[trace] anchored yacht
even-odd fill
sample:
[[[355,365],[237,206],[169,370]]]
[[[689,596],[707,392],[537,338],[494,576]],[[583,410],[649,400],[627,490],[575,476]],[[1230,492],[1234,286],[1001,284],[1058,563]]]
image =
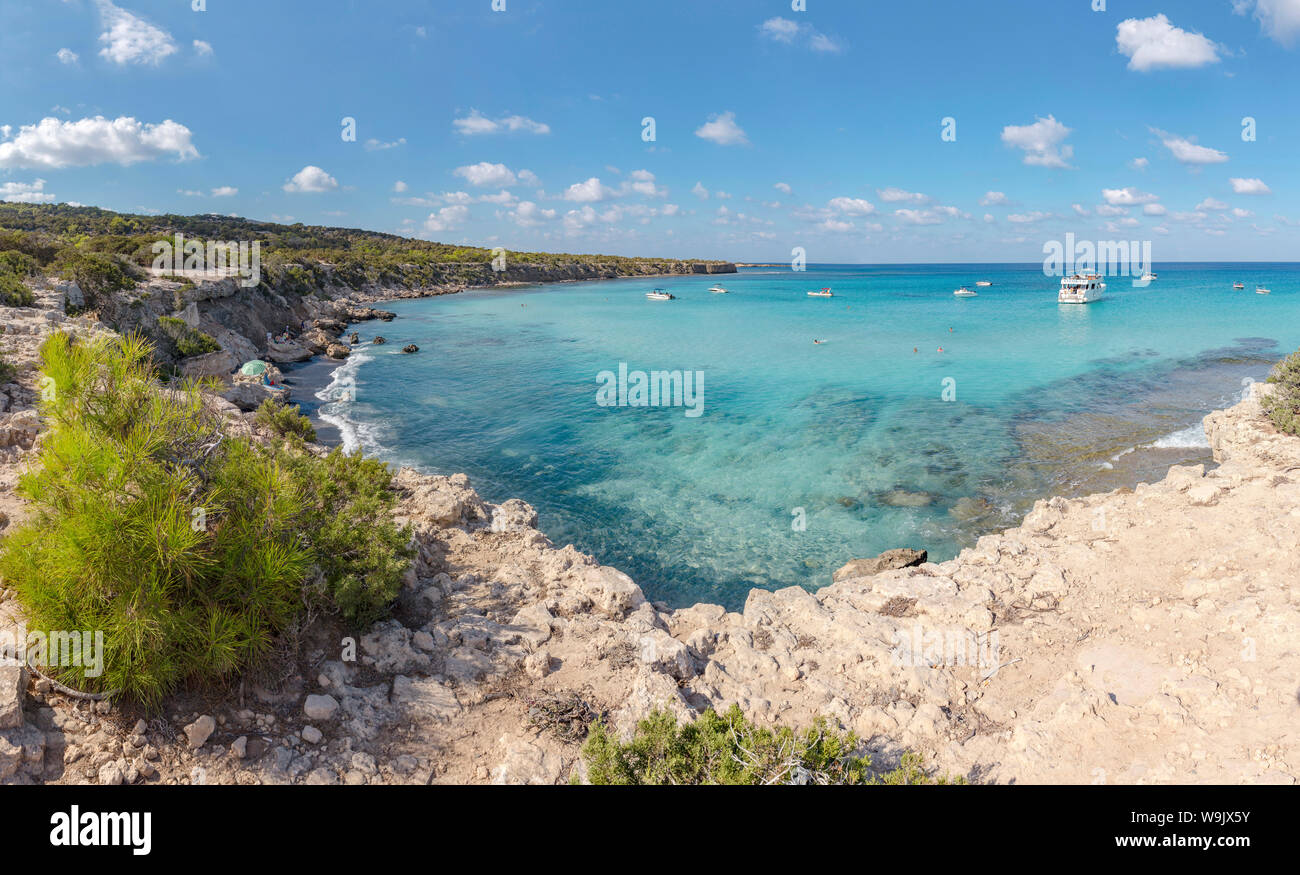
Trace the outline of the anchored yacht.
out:
[[[982,280],[976,282],[976,287],[989,287],[993,285],[992,281]]]
[[[658,288],[646,293],[646,298],[653,300],[671,300],[675,299],[675,296],[663,289]]]
[[[1106,285],[1097,274],[1083,275],[1077,274],[1071,277],[1062,278],[1058,298],[1058,303],[1071,303],[1084,304],[1096,301],[1102,298]]]
[[[823,288],[819,290],[806,292],[808,296],[821,297],[832,297],[833,295],[831,289],[829,288]]]
[[[729,291],[723,287],[716,285],[708,289],[709,292],[714,293],[725,294]]]
[[[952,293],[956,296],[961,297],[972,297],[977,296],[977,293],[963,286]]]

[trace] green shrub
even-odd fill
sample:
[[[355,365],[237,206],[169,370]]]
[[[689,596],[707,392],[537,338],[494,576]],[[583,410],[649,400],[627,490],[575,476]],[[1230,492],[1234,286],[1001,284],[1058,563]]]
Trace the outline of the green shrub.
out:
[[[316,433],[309,419],[300,414],[298,405],[287,405],[267,397],[256,411],[255,419],[257,423],[267,428],[280,437],[295,437],[307,442],[315,442]]]
[[[62,278],[76,282],[85,296],[88,305],[93,305],[96,298],[113,292],[133,289],[136,283],[127,265],[113,255],[70,248],[60,251],[55,262],[55,269]]]
[[[17,307],[30,307],[34,305],[35,299],[33,292],[27,287],[19,277],[8,273],[0,273],[0,306]]]
[[[1285,358],[1275,366],[1268,379],[1269,383],[1275,386],[1274,391],[1262,401],[1263,409],[1278,429],[1284,433],[1300,436],[1300,351]]]
[[[221,349],[220,344],[209,335],[191,326],[183,320],[175,317],[161,316],[158,321],[161,330],[173,343],[179,357],[183,358],[215,352]]]
[[[734,705],[722,716],[710,708],[692,723],[679,726],[673,714],[658,710],[639,723],[632,741],[621,743],[601,724],[595,724],[582,750],[590,783],[598,785],[783,784],[899,784],[936,783],[920,769],[920,758],[914,755],[905,755],[899,768],[884,774],[873,774],[868,756],[856,756],[857,740],[852,732],[841,734],[828,728],[825,719],[818,719],[812,728],[798,732],[785,727],[761,728],[745,718],[739,707]]]
[[[43,392],[40,411],[49,428],[38,453],[39,466],[22,476],[18,492],[31,501],[30,516],[0,543],[0,583],[15,590],[33,629],[103,632],[103,674],[88,677],[83,666],[49,666],[61,682],[89,691],[115,691],[151,707],[183,682],[215,681],[261,664],[281,637],[295,628],[307,603],[314,600],[362,623],[383,616],[410,565],[409,529],[396,526],[391,515],[396,502],[388,469],[379,462],[336,450],[320,458],[299,441],[271,448],[247,438],[229,438],[194,382],[174,382],[165,390],[158,385],[150,344],[138,338],[106,338],[85,346],[57,333],[41,346],[42,371],[53,391]]]
[[[0,386],[16,380],[17,376],[17,369],[12,365],[0,357]]]
[[[37,263],[34,257],[18,251],[9,250],[0,252],[0,274],[7,274],[21,278],[33,276],[37,271]]]
[[[304,542],[310,547],[322,576],[327,598],[345,619],[363,626],[383,617],[400,590],[415,551],[409,545],[412,536],[409,527],[396,525],[392,516],[398,498],[391,488],[392,474],[379,460],[365,458],[359,451],[349,456],[337,447],[320,457],[299,445],[277,447],[274,451],[281,465],[287,470],[303,500],[305,511],[299,523]]]

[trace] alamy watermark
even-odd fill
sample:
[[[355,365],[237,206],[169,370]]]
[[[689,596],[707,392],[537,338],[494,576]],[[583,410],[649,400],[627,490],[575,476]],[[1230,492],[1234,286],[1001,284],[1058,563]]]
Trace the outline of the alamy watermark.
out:
[[[240,285],[245,288],[256,287],[261,281],[260,258],[260,241],[210,241],[186,240],[184,234],[177,232],[172,240],[159,240],[150,247],[155,257],[152,266],[154,271],[165,274],[187,275],[196,273],[207,279],[220,279],[232,276],[240,276]]]
[[[1152,266],[1152,241],[1101,241],[1077,240],[1074,233],[1066,233],[1064,242],[1053,239],[1044,243],[1042,250],[1046,257],[1043,263],[1044,276],[1063,277],[1079,275],[1126,276],[1133,277],[1135,286],[1148,285]]]
[[[104,634],[102,630],[71,631],[59,630],[28,632],[24,623],[0,632],[0,665],[7,664],[31,665],[64,668],[81,668],[85,678],[96,678],[102,675],[104,667]]]
[[[680,370],[629,370],[628,363],[620,362],[617,371],[605,370],[598,373],[595,380],[601,385],[596,394],[596,404],[602,407],[685,407],[684,416],[697,419],[704,412],[704,375],[702,371]]]
[[[891,651],[891,661],[895,666],[918,667],[934,666],[967,667],[994,669],[999,665],[998,631],[978,632],[968,629],[926,629],[918,623],[909,628],[895,629],[895,645]]]

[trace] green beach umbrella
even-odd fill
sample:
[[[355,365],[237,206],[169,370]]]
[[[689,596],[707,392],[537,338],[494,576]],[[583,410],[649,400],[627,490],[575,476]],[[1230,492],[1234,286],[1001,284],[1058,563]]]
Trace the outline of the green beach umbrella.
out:
[[[253,360],[245,363],[240,370],[241,374],[255,376],[264,374],[267,370],[267,366],[265,362],[258,360]]]

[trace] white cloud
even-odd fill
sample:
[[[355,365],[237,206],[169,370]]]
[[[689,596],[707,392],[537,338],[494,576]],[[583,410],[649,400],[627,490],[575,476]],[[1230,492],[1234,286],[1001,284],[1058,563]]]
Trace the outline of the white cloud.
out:
[[[79,55],[68,48],[61,48],[56,54],[57,59],[62,63],[66,65],[73,65],[77,63],[79,59]]]
[[[707,200],[710,196],[709,190],[702,185],[702,182],[697,182],[691,190],[691,193],[701,200]]]
[[[1164,205],[1157,203],[1149,203],[1143,206],[1143,213],[1148,216],[1163,216],[1167,214],[1167,209]]]
[[[155,65],[178,50],[170,34],[106,0],[97,0],[101,23],[105,29],[98,38],[103,47],[98,54],[111,62],[120,65],[134,64]]]
[[[1186,138],[1157,129],[1151,128],[1152,132],[1156,134],[1175,159],[1184,164],[1201,165],[1227,162],[1230,158],[1226,153],[1197,144],[1193,138]]]
[[[1021,224],[1030,224],[1042,221],[1052,217],[1051,213],[1039,211],[1033,211],[1026,214],[1009,214],[1006,219],[1012,223]]]
[[[453,171],[454,175],[461,177],[475,187],[507,187],[515,185],[517,181],[516,174],[504,165],[499,163],[480,162],[476,164],[459,167]]]
[[[647,170],[633,170],[629,175],[628,180],[624,182],[623,187],[624,192],[629,191],[649,197],[663,197],[667,195],[667,190],[657,187],[654,174]]]
[[[53,203],[57,197],[53,194],[44,192],[44,188],[46,181],[42,179],[37,179],[30,183],[12,182],[0,183],[0,201],[8,203]]]
[[[222,186],[211,189],[211,197],[226,197],[238,195],[238,188],[230,186]]]
[[[508,214],[511,220],[521,227],[533,227],[554,219],[557,215],[554,209],[541,209],[536,203],[529,201],[524,201],[519,203],[515,209]]]
[[[788,183],[782,182],[777,182],[773,187],[777,190],[788,195],[792,193],[792,187]]]
[[[1005,205],[1009,204],[1009,199],[1005,193],[997,191],[987,191],[980,201],[980,206],[986,206]]]
[[[839,40],[824,34],[816,32],[812,34],[809,45],[813,50],[822,53],[838,53],[843,51],[843,45]]]
[[[603,201],[615,196],[616,192],[603,184],[598,177],[592,177],[583,182],[570,185],[565,191],[564,200],[580,203],[593,203]]]
[[[899,209],[895,211],[895,215],[904,221],[910,224],[921,225],[929,225],[942,223],[942,219],[933,212],[929,210]]]
[[[392,190],[396,193],[401,193],[407,191],[408,187],[407,183],[401,180],[395,182]]]
[[[777,16],[764,21],[759,27],[760,33],[764,36],[775,41],[786,43],[791,43],[798,34],[801,26],[792,20]]]
[[[1150,18],[1124,20],[1117,27],[1116,43],[1119,51],[1129,58],[1128,69],[1143,72],[1159,69],[1194,68],[1219,61],[1217,44],[1198,33],[1191,33],[1174,26],[1163,13]]]
[[[539,135],[549,134],[551,130],[548,125],[520,115],[506,116],[495,120],[482,115],[477,109],[473,109],[468,116],[452,120],[456,132],[465,136],[486,135],[506,133],[527,133]]]
[[[841,196],[831,199],[828,203],[829,208],[845,215],[854,216],[865,216],[874,213],[876,209],[874,205],[863,199],[845,197]]]
[[[744,131],[736,124],[734,112],[727,112],[711,115],[709,121],[695,131],[695,135],[720,145],[745,145],[749,142]]]
[[[125,166],[139,162],[171,157],[182,160],[200,157],[192,142],[191,130],[170,119],[158,124],[144,124],[129,116],[110,120],[98,116],[72,122],[48,117],[36,124],[22,126],[15,137],[0,142],[0,167],[57,168],[115,163]]]
[[[798,23],[792,20],[777,16],[766,20],[758,27],[761,36],[772,41],[789,45],[793,45],[800,36],[806,37],[806,46],[814,51],[822,53],[837,53],[843,50],[843,45],[840,40],[819,32],[811,26]]]
[[[1142,157],[1137,157],[1128,162],[1128,168],[1138,171],[1145,171],[1149,165],[1149,159]]]
[[[1288,47],[1294,44],[1296,36],[1300,33],[1300,0],[1236,0],[1233,11],[1242,16],[1254,8],[1254,17],[1259,20],[1263,31],[1277,42]]]
[[[467,219],[469,215],[468,207],[461,205],[453,205],[441,209],[429,215],[423,225],[422,230],[426,233],[431,234],[455,229]]]
[[[1271,190],[1260,178],[1231,178],[1230,181],[1235,194],[1252,195],[1260,195],[1271,194]]]
[[[1210,197],[1205,199],[1194,208],[1197,211],[1223,211],[1228,209],[1229,205],[1223,202]]]
[[[1128,214],[1128,209],[1124,207],[1103,204],[1096,207],[1096,212],[1099,216],[1110,217],[1124,216]]]
[[[1132,186],[1120,189],[1103,189],[1102,193],[1104,201],[1113,206],[1134,206],[1153,203],[1159,200],[1158,196],[1150,193],[1142,192]]]
[[[1232,211],[1234,217],[1243,219],[1252,217],[1255,215],[1252,211],[1239,208],[1234,208]]]
[[[206,41],[195,39],[192,44],[197,55],[201,57],[207,57],[213,55],[213,47]]]
[[[1086,217],[1091,215],[1091,211],[1080,204],[1076,203],[1071,206],[1076,215]]]
[[[405,138],[400,138],[395,141],[389,142],[384,142],[374,138],[370,138],[364,142],[363,147],[366,151],[382,151],[398,147],[406,144]]]
[[[908,202],[917,204],[921,204],[930,201],[929,197],[921,193],[911,192],[894,187],[890,187],[885,189],[876,189],[877,193],[881,200],[887,203],[895,203]]]
[[[313,165],[307,165],[290,179],[283,187],[284,191],[292,193],[321,193],[335,190],[339,187],[337,180],[321,168]]]
[[[1039,117],[1034,124],[1023,126],[1005,126],[1000,139],[1006,144],[1025,151],[1024,164],[1054,168],[1069,168],[1068,161],[1072,156],[1073,148],[1063,143],[1072,131],[1050,115],[1046,119]]]

